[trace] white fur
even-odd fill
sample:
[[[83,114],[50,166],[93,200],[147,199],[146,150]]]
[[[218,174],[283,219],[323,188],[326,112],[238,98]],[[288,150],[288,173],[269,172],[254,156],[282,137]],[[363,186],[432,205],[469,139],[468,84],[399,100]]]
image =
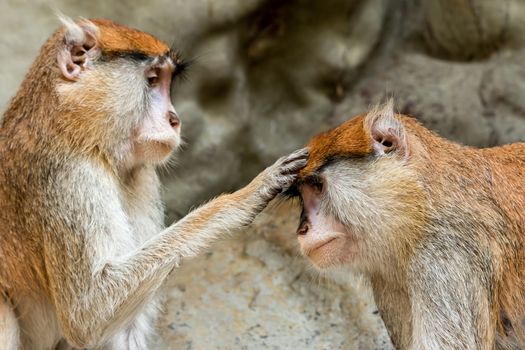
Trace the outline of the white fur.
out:
[[[18,350],[20,346],[19,326],[15,315],[11,307],[4,298],[0,294],[0,345],[2,349],[9,350]]]
[[[365,244],[359,248],[355,267],[367,270],[370,266],[384,266],[381,262],[386,254],[392,250],[391,243],[402,237],[402,232],[416,224],[409,213],[413,208],[398,197],[410,195],[410,191],[414,191],[413,196],[420,196],[417,190],[420,185],[414,172],[401,161],[392,156],[385,156],[372,162],[357,160],[341,161],[328,166],[324,169],[322,175],[326,177],[325,186],[325,194],[326,198],[322,203],[322,209],[327,216],[333,217],[338,221],[350,228],[352,233],[356,235],[358,245]]]

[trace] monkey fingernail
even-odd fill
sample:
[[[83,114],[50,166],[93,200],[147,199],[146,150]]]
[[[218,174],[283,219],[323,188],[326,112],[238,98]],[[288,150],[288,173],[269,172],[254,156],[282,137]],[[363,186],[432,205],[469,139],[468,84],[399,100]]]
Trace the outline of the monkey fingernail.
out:
[[[284,164],[287,164],[293,162],[297,160],[306,160],[308,157],[309,156],[308,149],[304,148],[300,150],[294,152],[290,155],[284,160]]]
[[[292,163],[288,163],[286,167],[282,169],[282,174],[285,175],[290,174],[294,174],[298,172],[306,166],[308,160],[302,159],[301,160],[297,160]]]

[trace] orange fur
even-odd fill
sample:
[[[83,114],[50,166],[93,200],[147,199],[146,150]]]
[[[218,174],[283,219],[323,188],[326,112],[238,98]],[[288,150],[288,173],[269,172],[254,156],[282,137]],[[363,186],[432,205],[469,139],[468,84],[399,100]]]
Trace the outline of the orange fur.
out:
[[[335,157],[341,157],[364,156],[372,152],[372,145],[369,137],[364,128],[364,122],[365,115],[360,115],[351,119],[339,126],[326,132],[319,134],[310,141],[307,146],[310,152],[309,159],[307,166],[300,172],[300,176],[311,173],[320,167],[329,159]]]
[[[121,25],[109,20],[101,19],[93,19],[91,20],[100,30],[100,42],[103,53],[128,52],[140,52],[150,56],[163,55],[169,51],[169,47],[163,42],[147,33]]]

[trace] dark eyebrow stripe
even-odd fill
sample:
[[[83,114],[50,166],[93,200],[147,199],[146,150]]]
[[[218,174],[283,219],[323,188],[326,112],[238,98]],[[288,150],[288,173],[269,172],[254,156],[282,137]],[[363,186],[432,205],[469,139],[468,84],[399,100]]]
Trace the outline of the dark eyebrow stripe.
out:
[[[133,60],[139,62],[147,62],[148,60],[152,61],[158,57],[159,59],[159,63],[163,63],[165,60],[170,59],[175,66],[172,75],[172,79],[181,76],[184,80],[186,70],[191,63],[182,59],[177,51],[171,50],[162,55],[151,56],[141,51],[103,51],[100,60],[103,61],[109,61],[120,58],[125,59]]]
[[[153,59],[153,57],[143,52],[139,51],[103,51],[101,57],[102,60],[109,60],[121,58],[128,59],[136,61],[143,62],[148,60]]]

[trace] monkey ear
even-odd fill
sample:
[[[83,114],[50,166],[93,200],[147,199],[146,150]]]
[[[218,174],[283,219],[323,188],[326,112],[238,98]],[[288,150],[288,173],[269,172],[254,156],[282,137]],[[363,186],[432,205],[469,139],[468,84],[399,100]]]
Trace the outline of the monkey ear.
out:
[[[372,139],[372,143],[375,153],[380,155],[395,152],[403,155],[407,155],[408,147],[405,129],[401,121],[396,118],[394,112],[393,100],[391,98],[388,102],[371,110],[367,115],[365,119],[365,127]]]
[[[64,78],[73,81],[77,81],[82,71],[90,67],[92,61],[100,55],[99,34],[99,30],[97,26],[90,21],[85,19],[80,19],[77,23],[65,16],[58,16],[65,28],[63,41],[58,51],[58,55],[57,59],[60,70]]]

